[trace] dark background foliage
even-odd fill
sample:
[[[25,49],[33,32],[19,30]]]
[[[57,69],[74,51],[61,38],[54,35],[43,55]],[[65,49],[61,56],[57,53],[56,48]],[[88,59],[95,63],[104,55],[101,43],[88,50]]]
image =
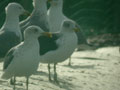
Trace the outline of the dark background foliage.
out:
[[[64,0],[64,7],[63,11],[65,15],[79,23],[84,31],[84,32],[87,36],[92,35],[104,34],[107,33],[116,34],[120,33],[120,0]],[[6,5],[10,2],[17,2],[23,5],[25,9],[26,9],[31,12],[33,7],[32,6],[32,0],[0,0],[0,27],[2,26],[5,19],[5,14],[4,10]],[[26,17],[20,17],[21,19],[21,20]]]

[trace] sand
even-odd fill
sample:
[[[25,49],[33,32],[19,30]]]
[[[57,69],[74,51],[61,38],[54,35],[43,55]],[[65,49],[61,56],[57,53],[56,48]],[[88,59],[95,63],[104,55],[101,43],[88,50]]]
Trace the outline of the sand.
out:
[[[40,64],[39,68],[36,74],[31,76],[30,79],[29,90],[120,90],[120,55],[118,47],[106,47],[104,48],[100,48],[94,51],[87,51],[75,52],[72,56],[72,66],[68,66],[68,60],[64,61],[66,62],[60,63],[58,64],[57,68],[59,84],[53,83],[48,81],[48,75],[47,68],[47,64]],[[0,90],[12,90],[13,86],[10,85],[8,81],[0,79]],[[24,83],[20,85],[20,84],[16,86],[16,90],[25,90],[25,78],[17,78],[17,82],[20,83]],[[0,75],[2,72],[2,63],[0,63]]]

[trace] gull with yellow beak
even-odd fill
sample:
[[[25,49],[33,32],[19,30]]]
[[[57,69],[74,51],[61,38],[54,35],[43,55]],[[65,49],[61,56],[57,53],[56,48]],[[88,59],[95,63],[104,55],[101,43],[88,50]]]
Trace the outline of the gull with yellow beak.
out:
[[[76,27],[76,23],[74,21],[68,20],[67,20],[63,21],[63,22],[60,29],[62,30],[57,34],[56,32],[57,36],[58,34],[58,39],[56,41],[56,45],[58,46],[57,49],[53,50],[51,50],[47,51],[44,55],[40,56],[43,58],[39,61],[42,63],[46,63],[48,64],[49,80],[50,81],[52,81],[51,77],[50,68],[50,64],[54,64],[54,80],[57,84],[58,83],[57,76],[56,67],[57,63],[63,62],[64,61],[71,56],[71,55],[74,51],[77,46],[78,40],[77,36],[75,32],[80,30],[77,28]]]
[[[8,51],[9,50],[14,46],[20,43],[22,39],[22,36],[21,31],[19,25],[19,16],[23,14],[26,14],[27,12],[20,4],[16,3],[9,3],[6,7],[5,9],[6,17],[5,21],[1,29],[0,30],[0,61],[3,61],[4,59],[4,57]]]
[[[4,71],[2,75],[2,78],[5,79],[9,79],[13,77],[14,77],[14,90],[15,90],[15,77],[22,77],[22,76],[26,77],[26,90],[28,90],[29,77],[37,71],[41,57],[39,53],[40,45],[38,41],[38,37],[41,36],[45,36],[43,35],[51,37],[51,34],[47,32],[45,32],[40,28],[37,26],[30,26],[25,30],[24,37],[25,37],[23,42],[22,42],[16,46],[11,49],[10,50],[5,57],[3,69]]]
[[[63,2],[65,1],[61,0],[49,0],[51,6],[50,7],[47,12],[48,17],[48,21],[50,28],[50,32],[55,32],[60,31],[60,26],[64,20],[71,20],[69,18],[64,15],[63,10]],[[78,38],[78,46],[79,48],[81,44],[82,45],[87,46],[83,48],[86,49],[84,48],[89,47],[88,42],[87,44],[86,38],[82,31],[81,27],[76,23],[76,27],[80,29],[80,31],[78,32],[76,32],[76,34]],[[69,60],[69,65],[71,65],[71,56]]]

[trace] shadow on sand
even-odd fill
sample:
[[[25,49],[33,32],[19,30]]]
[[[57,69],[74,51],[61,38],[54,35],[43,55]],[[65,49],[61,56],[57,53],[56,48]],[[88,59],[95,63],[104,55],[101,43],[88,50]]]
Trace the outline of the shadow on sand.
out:
[[[74,66],[63,65],[63,66],[74,69],[85,69],[83,68],[88,69],[94,69],[95,65],[72,65]]]
[[[87,60],[109,60],[107,59],[99,58],[89,57],[74,57],[74,58]]]
[[[10,85],[9,81],[1,80],[0,81],[0,85],[2,85],[2,86],[7,88],[5,89],[0,89],[1,90],[13,90],[13,85]],[[16,90],[27,90],[25,89],[24,89],[23,85],[16,84]],[[21,83],[23,83],[22,81]]]
[[[58,79],[59,83],[55,83],[54,81],[50,82],[49,80],[43,80],[40,76],[39,78],[31,77],[31,79],[35,80],[39,80],[40,82],[49,83],[50,83],[60,88],[62,88],[66,90],[73,90],[72,87],[73,89],[73,84],[69,82],[68,81],[68,80],[63,79],[65,78],[60,79],[62,78],[59,78],[59,73],[58,75]],[[48,78],[48,73],[40,71],[36,71],[38,72],[33,75],[46,76],[44,77]],[[53,77],[53,74],[51,72],[51,77]],[[69,86],[69,87],[68,88],[68,86]]]
[[[41,71],[37,71],[34,75],[37,75],[44,76],[48,77],[48,73],[46,72]]]

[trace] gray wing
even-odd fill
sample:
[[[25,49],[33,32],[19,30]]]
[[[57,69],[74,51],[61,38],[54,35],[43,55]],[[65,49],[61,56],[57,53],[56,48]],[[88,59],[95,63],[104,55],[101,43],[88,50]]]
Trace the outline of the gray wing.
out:
[[[13,52],[14,54],[15,48],[13,48],[9,50],[5,57],[4,63],[3,66],[3,70],[7,69],[7,68],[12,61],[14,57]]]
[[[12,32],[6,31],[2,30],[4,31],[0,31],[0,58],[3,58],[10,49],[20,43],[20,39],[17,35],[16,37],[16,34]]]
[[[53,37],[51,38],[44,36],[40,36],[38,39],[40,46],[40,50],[39,51],[40,55],[43,55],[48,52],[51,51],[58,49],[59,47],[56,42],[56,40],[60,38],[61,37],[61,33],[53,33]]]

